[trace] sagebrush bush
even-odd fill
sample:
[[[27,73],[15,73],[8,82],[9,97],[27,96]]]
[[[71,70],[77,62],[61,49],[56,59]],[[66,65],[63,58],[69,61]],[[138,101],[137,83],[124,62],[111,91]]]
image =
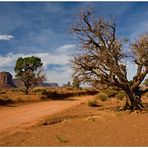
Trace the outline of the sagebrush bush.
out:
[[[39,99],[44,100],[48,100],[48,96],[46,95],[42,95],[42,93],[39,97]]]
[[[20,97],[18,97],[17,96],[16,101],[20,102],[24,102],[24,99]]]
[[[50,97],[55,98],[60,96],[60,90],[59,92],[55,90],[56,91],[49,91],[48,93],[48,97]],[[62,95],[62,94],[61,93],[61,95]]]
[[[0,105],[6,105],[10,103],[12,103],[14,102],[10,99],[9,99],[7,95],[2,95],[4,96],[0,96],[3,98],[0,98]]]
[[[0,99],[0,105],[5,105],[13,103],[14,102],[10,99],[4,99],[6,100]]]
[[[64,90],[76,90],[72,87],[68,86],[64,88],[66,89]]]
[[[6,95],[4,95],[2,96],[3,100],[7,100],[8,98],[8,96]]]
[[[123,100],[123,99],[125,96],[126,95],[122,92],[119,92],[115,97],[117,98],[115,99]]]
[[[46,89],[34,89],[33,92],[38,93],[42,95],[46,95],[48,92],[47,93]]]
[[[98,105],[98,103],[96,99],[92,99],[94,100],[90,100],[87,102],[88,106],[97,107]]]
[[[118,93],[118,91],[109,89],[105,91],[105,92],[109,98],[115,97]]]
[[[14,92],[20,92],[22,90],[18,88],[12,88],[11,91]]]
[[[48,99],[46,98],[51,99],[62,99],[75,96],[91,95],[94,95],[98,93],[98,91],[96,90],[80,90],[71,88],[69,89],[70,88],[66,89],[68,88],[56,89],[39,88],[35,88],[34,87],[33,92],[38,94],[40,95],[44,95],[39,98],[42,99],[43,98]]]
[[[96,99],[103,101],[106,101],[108,97],[106,93],[99,93],[96,97]]]
[[[0,90],[0,94],[5,94],[6,93],[5,90]]]

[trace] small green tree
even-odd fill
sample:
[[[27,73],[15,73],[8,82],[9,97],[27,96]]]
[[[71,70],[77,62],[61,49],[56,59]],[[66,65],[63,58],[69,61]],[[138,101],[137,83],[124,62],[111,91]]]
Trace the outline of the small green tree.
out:
[[[80,86],[80,82],[78,77],[76,76],[74,76],[73,79],[73,84],[72,82],[73,87],[78,89]]]
[[[25,88],[25,94],[28,94],[28,91],[32,84],[39,80],[43,80],[44,79],[44,75],[42,69],[41,70],[43,63],[42,64],[41,59],[37,57],[31,56],[32,57],[28,57],[22,58],[23,57],[18,58],[18,59],[15,66],[14,71],[15,69],[16,76],[17,78],[23,81]]]

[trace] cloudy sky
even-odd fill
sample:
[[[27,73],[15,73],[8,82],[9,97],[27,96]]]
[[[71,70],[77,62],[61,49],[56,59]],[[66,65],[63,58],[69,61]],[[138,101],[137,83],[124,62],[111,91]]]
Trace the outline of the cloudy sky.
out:
[[[106,16],[114,16],[117,22],[118,26],[118,36],[122,38],[127,38],[132,41],[139,35],[147,31],[148,31],[148,2],[0,2],[0,71],[10,71],[15,77],[14,69],[15,63],[18,57],[30,56],[34,55],[35,56],[41,57],[43,63],[47,78],[49,82],[56,82],[60,84],[66,83],[71,80],[71,76],[72,70],[69,61],[72,55],[76,52],[75,48],[79,43],[75,36],[69,32],[70,27],[75,20],[75,16],[83,9],[91,7],[95,9],[96,14]],[[129,77],[132,77],[134,67],[132,65],[128,68],[129,70]]]

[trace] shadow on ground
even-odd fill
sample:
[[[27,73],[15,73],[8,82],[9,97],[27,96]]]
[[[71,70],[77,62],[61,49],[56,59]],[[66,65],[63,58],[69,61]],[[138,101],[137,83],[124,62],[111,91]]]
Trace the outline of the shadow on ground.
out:
[[[0,99],[0,106],[11,106],[15,103],[10,99],[4,99],[6,100]]]

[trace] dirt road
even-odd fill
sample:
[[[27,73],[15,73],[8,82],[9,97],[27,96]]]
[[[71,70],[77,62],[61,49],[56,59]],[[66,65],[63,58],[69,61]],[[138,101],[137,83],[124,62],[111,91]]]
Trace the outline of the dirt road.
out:
[[[89,99],[93,98],[93,96],[84,96],[82,97],[75,97],[70,99],[57,101],[48,101],[35,103],[22,105],[16,106],[4,107],[0,108],[0,133],[1,135],[5,135],[13,132],[20,129],[21,128],[30,126],[41,120],[47,116],[67,109],[78,105],[82,102],[84,102],[88,100]]]

